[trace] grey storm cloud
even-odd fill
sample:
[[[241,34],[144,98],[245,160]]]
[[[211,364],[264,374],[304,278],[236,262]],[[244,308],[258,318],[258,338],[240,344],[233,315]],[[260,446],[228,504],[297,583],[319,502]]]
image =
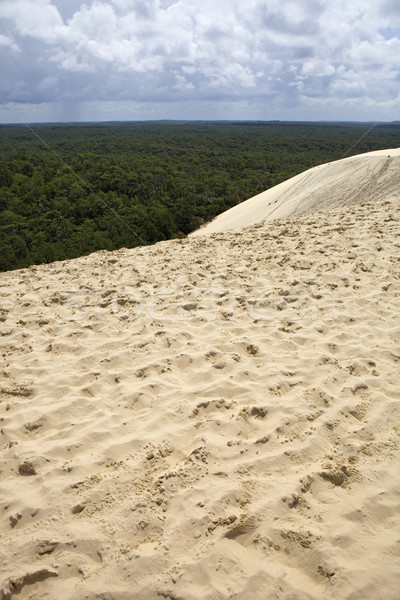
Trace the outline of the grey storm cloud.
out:
[[[386,0],[386,1],[382,3],[382,6],[380,12],[383,16],[388,17],[395,17],[399,18],[400,16],[400,3],[396,0]]]
[[[285,115],[286,107],[292,116],[307,114],[346,116],[348,108],[373,114],[373,108],[382,111],[399,99],[400,45],[399,33],[400,13],[398,0],[370,3],[363,0],[334,0],[248,0],[244,3],[239,0],[33,0],[0,0],[0,49],[2,56],[0,75],[0,94],[3,102],[30,105],[61,103],[101,102],[106,103],[174,103],[178,107],[184,103],[239,103],[243,106],[264,107],[266,119],[270,116],[268,109],[275,110],[274,116]]]

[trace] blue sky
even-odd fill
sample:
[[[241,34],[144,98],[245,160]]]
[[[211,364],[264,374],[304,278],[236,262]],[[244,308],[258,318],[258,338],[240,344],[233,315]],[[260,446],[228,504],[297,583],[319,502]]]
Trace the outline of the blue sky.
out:
[[[2,57],[0,71],[0,122],[81,121],[167,119],[355,120],[363,121],[400,120],[400,0],[278,0],[50,0],[0,0],[0,49]]]

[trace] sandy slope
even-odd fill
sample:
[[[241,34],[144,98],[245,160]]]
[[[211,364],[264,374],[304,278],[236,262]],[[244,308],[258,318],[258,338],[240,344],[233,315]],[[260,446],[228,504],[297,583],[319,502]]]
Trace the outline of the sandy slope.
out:
[[[223,232],[258,223],[264,220],[267,222],[296,215],[309,214],[319,211],[331,210],[338,207],[379,200],[398,194],[400,187],[400,148],[398,148],[357,155],[337,161],[316,166],[234,207],[218,216],[211,222],[191,234],[193,236]]]
[[[0,599],[73,600],[225,600],[398,600],[400,585],[399,544],[400,503],[399,468],[399,201],[394,199],[250,227],[242,231],[162,243],[152,247],[99,253],[84,258],[2,274],[0,340],[3,365],[0,375],[1,534],[0,561],[2,572]]]

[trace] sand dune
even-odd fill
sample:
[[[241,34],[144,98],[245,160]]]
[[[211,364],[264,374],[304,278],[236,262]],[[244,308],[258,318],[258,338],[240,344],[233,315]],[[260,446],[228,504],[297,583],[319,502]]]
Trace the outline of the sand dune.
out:
[[[378,600],[398,600],[400,585],[399,540],[399,360],[399,202],[394,197],[270,223],[259,223],[242,230],[166,242],[151,247],[96,253],[88,257],[6,273],[1,276],[0,342],[3,365],[0,374],[1,538],[1,599],[114,600]]]
[[[334,209],[334,208],[384,199],[398,195],[400,188],[400,148],[398,148],[357,155],[337,161],[316,166],[238,205],[216,217],[213,221],[192,233],[191,236],[196,236],[233,230],[258,223]]]

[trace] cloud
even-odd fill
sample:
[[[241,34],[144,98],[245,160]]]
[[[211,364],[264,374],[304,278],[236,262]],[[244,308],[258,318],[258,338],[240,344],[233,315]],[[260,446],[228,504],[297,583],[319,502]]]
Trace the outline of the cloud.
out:
[[[19,51],[19,48],[17,44],[9,37],[5,35],[0,34],[0,46],[3,47],[7,47],[17,52]]]
[[[8,102],[47,103],[124,102],[178,105],[182,102],[203,103],[231,102],[233,107],[265,107],[265,119],[276,117],[273,111],[292,112],[293,116],[315,112],[315,104],[320,102],[322,119],[329,99],[332,109],[343,106],[343,119],[348,113],[344,100],[350,98],[368,110],[394,100],[397,96],[400,49],[398,30],[400,15],[397,1],[388,0],[382,4],[355,0],[351,4],[344,0],[288,0],[284,3],[277,0],[187,0],[85,0],[1,0],[0,5],[0,45],[5,58],[2,68],[1,95]]]
[[[400,5],[398,0],[386,0],[381,6],[379,11],[382,16],[392,18],[397,18],[397,25],[399,25],[400,17]]]
[[[319,61],[312,62],[305,62],[302,67],[302,73],[306,76],[315,76],[319,77],[330,76],[335,73],[335,67],[327,62]]]
[[[67,33],[67,29],[64,25],[61,17],[56,7],[50,4],[48,0],[35,0],[31,1],[25,0],[3,0],[0,6],[0,19],[7,19],[13,22],[15,31],[22,36],[28,36],[42,40],[46,43],[52,43],[62,39]]]

